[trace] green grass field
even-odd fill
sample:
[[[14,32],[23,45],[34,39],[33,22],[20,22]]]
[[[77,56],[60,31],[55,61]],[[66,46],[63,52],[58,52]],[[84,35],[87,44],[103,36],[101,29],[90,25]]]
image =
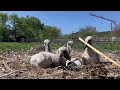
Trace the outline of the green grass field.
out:
[[[0,52],[6,52],[7,50],[12,51],[25,51],[30,49],[30,47],[32,47],[36,45],[44,46],[43,45],[43,43],[37,42],[28,43],[24,43],[10,42],[0,42]],[[51,47],[53,48],[57,48],[56,49],[60,47],[62,45],[56,45],[58,44],[51,43]]]
[[[30,49],[30,47],[34,46],[35,45],[43,45],[43,43],[37,42],[27,43],[23,43],[9,42],[1,42],[0,45],[0,52],[6,52],[7,50],[14,51],[19,51],[23,50],[24,51]],[[113,43],[111,44],[95,44],[94,47],[97,48],[97,49],[103,51],[101,50],[105,50],[112,51],[110,50],[114,51],[112,50],[119,51],[120,51],[120,43]],[[84,46],[86,46],[84,44],[77,42],[79,43],[75,43],[73,46],[73,49],[79,51],[84,50]],[[51,43],[51,47],[57,49],[61,46],[63,45],[59,45],[57,44]]]
[[[35,45],[35,43],[23,43],[9,42],[1,42],[0,45],[0,52],[5,52],[6,50],[15,51],[28,50],[29,48],[30,47]]]

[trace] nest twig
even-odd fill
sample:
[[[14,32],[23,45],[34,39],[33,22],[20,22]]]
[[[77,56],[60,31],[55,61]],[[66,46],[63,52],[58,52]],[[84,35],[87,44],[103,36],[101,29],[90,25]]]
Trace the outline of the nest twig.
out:
[[[0,77],[1,78],[7,76],[16,72],[18,71],[16,69],[15,71],[11,71],[10,73],[5,74],[1,76]]]

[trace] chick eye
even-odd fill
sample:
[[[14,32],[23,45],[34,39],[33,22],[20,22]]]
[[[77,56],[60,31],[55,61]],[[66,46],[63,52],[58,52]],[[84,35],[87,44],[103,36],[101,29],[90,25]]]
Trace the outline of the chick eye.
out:
[[[67,44],[70,45],[70,43]]]

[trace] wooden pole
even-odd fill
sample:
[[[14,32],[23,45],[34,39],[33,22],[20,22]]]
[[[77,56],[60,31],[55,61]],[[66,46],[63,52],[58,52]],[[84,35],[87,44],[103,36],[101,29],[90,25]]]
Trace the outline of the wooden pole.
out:
[[[81,38],[79,36],[79,40],[83,42],[85,44],[90,48],[95,51],[95,52],[99,54],[103,57],[110,61],[115,65],[119,67],[120,67],[120,64],[119,64],[105,55],[95,48],[86,42]]]

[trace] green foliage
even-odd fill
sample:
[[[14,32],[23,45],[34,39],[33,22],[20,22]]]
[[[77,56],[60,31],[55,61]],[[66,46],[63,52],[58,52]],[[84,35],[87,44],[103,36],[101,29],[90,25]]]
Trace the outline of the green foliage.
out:
[[[8,25],[6,24],[8,20],[8,18],[7,14],[1,13],[0,14],[0,40],[3,41],[7,41],[9,38],[9,34],[10,34],[8,29],[9,29]]]
[[[17,37],[17,33],[16,35],[18,28],[19,19],[18,15],[14,14],[13,14],[9,16],[9,18],[12,30],[13,30],[14,37],[16,38]]]
[[[92,26],[87,26],[83,28],[80,28],[78,32],[67,35],[63,35],[63,36],[59,38],[64,39],[78,38],[80,37],[84,39],[86,37],[90,35],[91,36],[95,37],[95,36],[97,32],[96,28]]]
[[[96,28],[91,26],[87,26],[84,28],[80,28],[78,35],[80,37],[84,38],[88,36],[93,36],[94,37],[96,33]]]
[[[42,41],[47,38],[50,39],[55,39],[62,35],[61,33],[61,29],[60,29],[56,27],[48,26],[44,26],[44,24],[37,18],[36,17],[27,15],[26,17],[20,17],[16,14],[6,15],[8,14],[0,13],[0,40],[5,41],[7,41],[12,40],[12,41],[16,40],[16,38],[21,36],[26,37],[28,42],[35,41]]]
[[[119,37],[120,35],[120,24],[119,24],[115,26],[112,31],[112,35],[116,37]]]
[[[70,35],[64,35],[58,38],[61,39],[69,39],[73,37],[69,34]]]
[[[102,37],[104,41],[105,40],[111,36],[111,32],[110,31],[102,32],[97,32],[96,28],[92,26],[86,26],[82,28],[79,29],[78,32],[73,33],[66,35],[62,35],[61,29],[57,27],[53,26],[46,26],[37,18],[36,17],[27,15],[26,17],[20,17],[16,14],[13,14],[9,15],[6,13],[0,13],[0,41],[4,41],[5,43],[0,43],[0,50],[2,51],[6,51],[7,49],[14,50],[19,50],[23,49],[25,50],[29,49],[28,46],[31,46],[29,47],[36,45],[43,45],[43,43],[37,42],[36,44],[35,41],[39,41],[43,42],[44,39],[51,39],[49,40],[56,39],[72,39],[80,37],[84,39],[86,37],[90,35],[90,36],[94,36],[92,37],[97,40],[101,40]],[[95,44],[95,47],[99,50],[116,50],[120,51],[120,46],[119,42],[115,43],[107,44]],[[35,43],[7,43],[6,42],[11,40],[15,40],[16,37],[20,37],[18,36],[22,36],[26,37],[28,42],[33,42]],[[82,43],[75,43],[72,48],[79,51],[84,50],[84,44]],[[120,36],[120,25],[118,25],[113,28],[113,30],[112,35],[118,37],[116,36]],[[51,47],[58,49],[58,48],[63,45],[56,44],[55,45],[53,41],[53,43],[51,43]]]
[[[48,26],[44,26],[44,29],[41,33],[43,34],[40,36],[42,40],[43,40],[47,38],[51,40],[51,39],[55,39],[61,36],[61,29],[60,29],[56,27]]]
[[[5,26],[7,21],[8,21],[8,16],[6,15],[8,14],[0,13],[0,24],[4,26]]]

